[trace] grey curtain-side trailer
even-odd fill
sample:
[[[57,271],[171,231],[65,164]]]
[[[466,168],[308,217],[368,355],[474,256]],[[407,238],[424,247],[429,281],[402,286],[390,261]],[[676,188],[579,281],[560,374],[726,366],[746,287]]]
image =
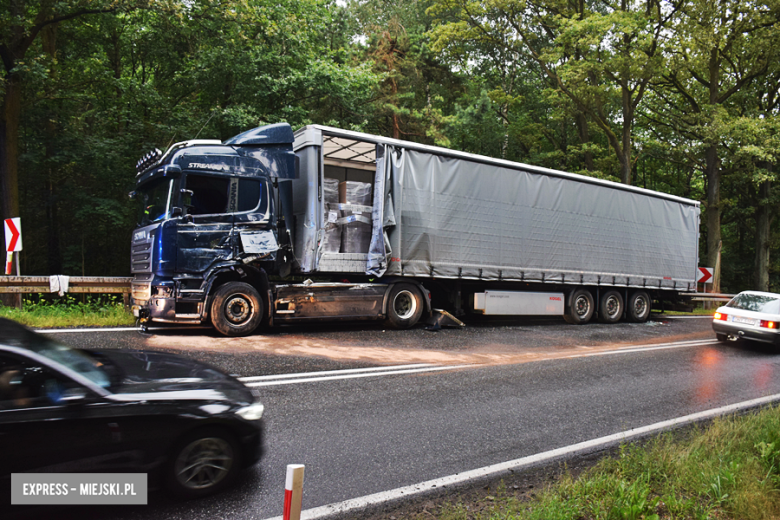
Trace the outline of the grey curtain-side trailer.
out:
[[[210,320],[218,331],[228,336],[249,334],[261,324],[290,323],[303,320],[384,319],[395,328],[410,328],[434,308],[444,308],[458,315],[471,312],[488,315],[560,315],[572,323],[632,321],[646,321],[654,301],[677,301],[696,288],[700,203],[679,197],[579,175],[435,147],[317,125],[306,126],[294,133],[286,123],[251,130],[226,141],[189,141],[149,154],[139,162],[135,196],[142,201],[140,223],[133,236],[134,312],[144,322],[202,323]]]

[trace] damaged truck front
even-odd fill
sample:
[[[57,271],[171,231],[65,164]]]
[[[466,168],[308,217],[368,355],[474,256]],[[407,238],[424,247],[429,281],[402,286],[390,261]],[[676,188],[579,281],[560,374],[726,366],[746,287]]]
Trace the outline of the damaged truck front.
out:
[[[293,134],[288,124],[279,124],[244,133],[224,143],[214,140],[197,140],[178,143],[163,153],[156,149],[138,162],[136,190],[131,195],[139,204],[138,226],[132,237],[133,311],[143,324],[149,321],[198,324],[209,319],[210,307],[216,306],[224,311],[210,317],[214,325],[223,334],[236,335],[251,333],[268,315],[271,303],[267,273],[289,271],[290,243],[283,216],[277,219],[278,198],[274,194],[274,186],[295,176],[296,159],[292,150]]]
[[[646,321],[653,305],[684,302],[687,294],[696,289],[700,208],[697,201],[575,174],[335,128],[309,125],[293,133],[289,125],[279,124],[253,129],[226,141],[187,141],[139,160],[135,197],[140,203],[139,225],[132,238],[133,310],[142,322],[211,323],[220,333],[231,336],[247,335],[262,324],[294,323],[307,320],[384,319],[392,328],[410,328],[436,307],[461,315],[559,315],[571,323]]]

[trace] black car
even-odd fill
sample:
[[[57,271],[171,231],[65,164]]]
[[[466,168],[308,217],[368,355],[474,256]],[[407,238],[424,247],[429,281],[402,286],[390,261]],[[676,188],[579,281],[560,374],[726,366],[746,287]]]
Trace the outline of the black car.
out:
[[[229,484],[242,468],[255,463],[261,455],[261,421],[263,406],[251,390],[232,377],[212,367],[178,356],[157,352],[77,349],[61,344],[9,320],[0,319],[0,479],[10,486],[10,474],[23,472],[70,473],[95,472],[141,472],[150,474],[150,485],[163,484],[183,496],[191,497],[209,494]]]

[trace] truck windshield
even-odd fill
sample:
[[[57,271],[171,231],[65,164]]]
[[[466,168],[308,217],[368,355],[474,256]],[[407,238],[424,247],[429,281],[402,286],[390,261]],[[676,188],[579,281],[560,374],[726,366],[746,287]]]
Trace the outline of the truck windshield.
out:
[[[137,199],[139,202],[138,226],[143,226],[167,218],[170,210],[173,192],[173,179],[161,179],[140,187],[137,191]]]

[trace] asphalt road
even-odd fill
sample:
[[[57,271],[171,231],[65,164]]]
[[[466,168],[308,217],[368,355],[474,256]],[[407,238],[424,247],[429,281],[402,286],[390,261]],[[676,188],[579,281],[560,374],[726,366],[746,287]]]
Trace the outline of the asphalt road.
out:
[[[281,515],[286,464],[305,463],[304,510],[466,471],[720,406],[780,393],[780,354],[771,348],[747,344],[716,344],[707,319],[669,319],[636,324],[569,326],[558,320],[481,321],[461,330],[423,331],[389,331],[375,325],[319,326],[281,330],[248,338],[218,338],[209,330],[161,330],[145,336],[135,332],[57,333],[58,340],[86,348],[146,348],[176,352],[205,361],[242,377],[357,369],[385,365],[415,364],[442,370],[356,378],[353,371],[350,379],[305,380],[288,378],[257,380],[266,406],[266,455],[257,466],[245,472],[238,487],[210,498],[187,502],[172,501],[163,492],[151,493],[149,505],[99,509],[79,508],[46,512],[56,517],[149,519],[266,518]]]

